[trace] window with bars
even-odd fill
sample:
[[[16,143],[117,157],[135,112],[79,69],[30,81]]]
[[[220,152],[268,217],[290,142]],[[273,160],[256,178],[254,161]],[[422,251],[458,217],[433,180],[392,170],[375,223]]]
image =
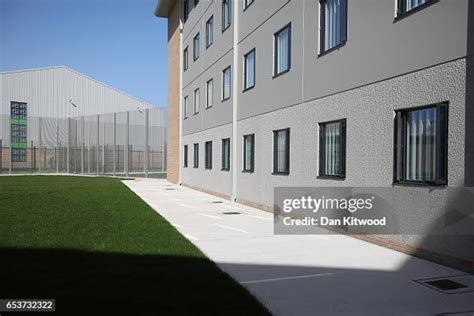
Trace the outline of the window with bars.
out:
[[[207,81],[206,86],[206,108],[208,108],[212,107],[213,103],[213,79],[211,79]]]
[[[183,68],[185,72],[187,70],[189,66],[188,53],[188,47],[187,45],[183,52]]]
[[[320,55],[334,49],[345,43],[347,36],[347,0],[320,0]]]
[[[194,90],[194,99],[193,114],[195,115],[199,113],[200,109],[200,89],[198,88]]]
[[[397,0],[397,16],[403,15],[412,11],[416,9],[420,9],[430,4],[435,2],[437,0]]]
[[[200,33],[197,33],[193,39],[193,60],[196,61],[200,56]]]
[[[205,143],[205,169],[212,169],[212,141],[208,141],[206,142]]]
[[[404,109],[396,111],[395,124],[395,151],[394,182],[422,183],[437,185],[447,185],[447,148],[448,126],[448,102],[418,108]]]
[[[244,56],[244,91],[249,89],[255,86],[255,57],[256,53],[255,52],[255,48],[254,48]]]
[[[222,139],[222,170],[226,171],[230,170],[230,138],[225,138],[227,139]]]
[[[249,134],[251,135],[247,135],[243,136],[243,171],[246,172],[253,172],[254,170],[254,157],[255,147],[254,149],[255,141],[255,135],[253,134]]]
[[[342,118],[342,120],[327,122],[319,124],[320,136],[320,143],[319,176],[324,177],[332,177],[345,178],[346,152],[346,120]]]
[[[189,97],[187,96],[185,96],[183,100],[183,117],[184,119],[188,118],[188,103]]]
[[[222,0],[222,30],[224,31],[228,29],[231,24],[232,20],[232,16],[231,18],[232,13],[231,4],[231,0]]]
[[[198,143],[194,143],[193,162],[193,168],[198,168],[199,166],[199,145]]]
[[[291,24],[289,24],[274,34],[274,77],[278,76],[289,71],[291,66]]]
[[[10,115],[11,147],[11,162],[27,162],[27,103],[19,102],[11,102],[10,112],[11,116]]]
[[[288,127],[287,129],[277,130],[273,131],[273,174],[289,174],[290,168],[290,130]]]
[[[222,101],[228,100],[230,98],[231,94],[231,66],[228,66],[227,68],[223,70],[222,77]]]
[[[184,145],[183,152],[183,167],[187,168],[188,166],[188,145]]]
[[[211,16],[206,23],[206,48],[210,47],[213,43],[213,16]]]
[[[186,22],[188,18],[189,14],[189,0],[183,0],[183,21]]]

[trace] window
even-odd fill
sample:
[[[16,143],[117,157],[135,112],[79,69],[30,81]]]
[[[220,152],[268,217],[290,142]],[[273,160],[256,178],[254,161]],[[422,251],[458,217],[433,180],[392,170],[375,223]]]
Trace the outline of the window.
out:
[[[448,103],[439,103],[431,106],[400,110],[396,112],[395,123],[395,167],[394,182],[426,183],[436,185],[443,185],[447,184],[447,146],[448,124]]]
[[[347,25],[347,0],[320,0],[320,54],[324,53],[336,48],[341,45],[346,41]]]
[[[290,24],[274,34],[274,76],[277,76],[286,72],[290,70],[291,58],[291,26]]]
[[[188,166],[188,145],[184,145],[183,156],[184,161],[183,162],[183,167],[187,168]]]
[[[224,101],[230,98],[231,94],[231,68],[230,66],[223,70],[223,75],[222,84],[223,82],[222,91],[222,100]]]
[[[399,16],[409,12],[416,9],[420,9],[436,1],[434,0],[397,0],[397,16]]]
[[[206,23],[206,48],[207,48],[212,45],[213,41],[213,17],[212,15]]]
[[[273,155],[273,174],[289,174],[290,145],[290,129],[289,129],[277,130],[273,132],[273,138],[274,142],[273,147],[274,152]]]
[[[244,146],[243,155],[244,153],[243,162],[243,171],[246,172],[253,172],[254,170],[254,141],[255,139],[254,134],[250,134],[252,135],[245,135],[243,138],[243,148]]]
[[[212,107],[213,103],[213,79],[211,79],[207,81],[206,86],[206,108],[208,108]]]
[[[212,169],[212,141],[207,141],[205,144],[205,169]]]
[[[185,96],[183,102],[183,117],[184,119],[188,118],[188,98],[189,100],[188,96]]]
[[[200,92],[199,88],[195,90],[194,91],[194,99],[193,114],[195,115],[199,113],[200,107]]]
[[[225,138],[227,139],[222,139],[222,170],[224,170],[226,171],[230,170],[230,138]]]
[[[231,13],[232,15],[231,6],[231,0],[222,0],[222,30],[225,31],[231,24]]]
[[[248,53],[244,56],[244,91],[254,87],[255,83],[255,48]]]
[[[345,176],[346,137],[346,119],[329,122],[319,124],[320,132],[320,153],[319,172],[319,176],[326,177],[335,177],[344,178]]]
[[[10,121],[11,141],[11,162],[27,162],[27,104],[20,102],[11,102],[11,117]]]
[[[198,168],[199,166],[199,145],[200,144],[196,143],[194,145],[194,150],[193,155],[194,153],[193,166],[194,168]]]
[[[254,1],[255,0],[243,0],[244,6],[244,10],[248,8]]]
[[[189,12],[189,0],[183,0],[183,18],[184,22],[186,22],[188,18]]]
[[[200,35],[201,34],[197,33],[194,38],[193,41],[193,58],[195,62],[200,56]]]
[[[183,56],[183,68],[185,72],[187,70],[189,66],[188,57],[188,46],[184,49]]]

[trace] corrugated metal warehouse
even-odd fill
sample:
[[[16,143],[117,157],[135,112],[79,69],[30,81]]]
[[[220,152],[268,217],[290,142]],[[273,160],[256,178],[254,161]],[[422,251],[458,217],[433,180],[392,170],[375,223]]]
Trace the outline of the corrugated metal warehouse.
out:
[[[163,173],[166,167],[166,139],[165,112],[161,109],[113,88],[64,66],[5,72],[0,73],[0,153],[0,172],[5,173],[34,172],[60,172],[85,174],[144,175]]]

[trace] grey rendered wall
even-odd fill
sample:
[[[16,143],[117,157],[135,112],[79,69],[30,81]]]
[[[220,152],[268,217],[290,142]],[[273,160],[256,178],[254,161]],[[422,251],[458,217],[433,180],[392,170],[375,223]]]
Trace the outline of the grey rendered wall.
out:
[[[225,171],[221,170],[222,139],[228,138],[232,137],[232,125],[229,124],[215,128],[209,129],[205,131],[184,136],[182,142],[183,146],[188,144],[188,168],[182,167],[182,183],[199,187],[203,189],[215,192],[229,196],[231,195],[232,175],[231,171]],[[211,170],[204,169],[205,163],[205,141],[213,141],[213,165]],[[193,168],[193,143],[199,143],[199,168]],[[231,140],[231,149],[232,147],[232,139]],[[180,165],[183,166],[183,161]]]
[[[292,105],[322,97],[462,57],[466,56],[467,20],[467,0],[441,0],[428,7],[402,19],[394,22],[395,8],[395,0],[360,0],[348,2],[348,26],[347,41],[345,45],[329,54],[318,57],[318,14],[319,6],[318,1],[311,0],[289,1],[278,1],[270,6],[267,0],[254,2],[245,12],[240,12],[239,59],[251,48],[256,48],[256,88],[239,95],[238,119],[243,119]],[[272,79],[273,63],[273,34],[291,21],[292,28],[291,49],[292,60],[290,72],[277,78]],[[252,19],[258,16],[264,17],[260,21],[252,23]],[[239,78],[242,78],[242,63],[239,63]],[[239,91],[242,91],[242,82],[238,81]],[[272,16],[268,11],[270,7],[274,11]]]
[[[188,70],[183,72],[183,97],[189,95],[188,119],[183,121],[183,135],[184,135],[230,123],[232,120],[232,98],[222,102],[222,71],[228,66],[232,64],[233,36],[233,30],[234,22],[226,31],[222,32],[222,12],[221,1],[201,0],[197,7],[193,7],[194,1],[189,1],[191,8],[189,17],[183,27],[183,49],[188,45],[189,62],[189,66]],[[212,108],[205,110],[206,82],[213,77],[214,89],[214,104]],[[213,43],[210,47],[206,48],[206,23],[212,15],[214,23]],[[197,115],[193,115],[193,91],[198,88],[200,89],[201,103],[201,112]],[[199,31],[200,37],[200,49],[201,53],[199,59],[193,61],[193,38]]]

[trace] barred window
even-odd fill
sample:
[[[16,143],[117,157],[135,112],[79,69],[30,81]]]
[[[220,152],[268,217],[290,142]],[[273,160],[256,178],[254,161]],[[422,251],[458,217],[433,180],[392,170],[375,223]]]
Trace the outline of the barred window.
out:
[[[319,123],[320,133],[320,152],[319,175],[325,177],[338,177],[342,178],[345,177],[346,144],[346,119],[323,123]]]
[[[273,173],[278,174],[289,174],[289,170],[290,152],[290,130],[288,127],[287,129],[277,130],[273,132],[274,143],[273,146]]]

